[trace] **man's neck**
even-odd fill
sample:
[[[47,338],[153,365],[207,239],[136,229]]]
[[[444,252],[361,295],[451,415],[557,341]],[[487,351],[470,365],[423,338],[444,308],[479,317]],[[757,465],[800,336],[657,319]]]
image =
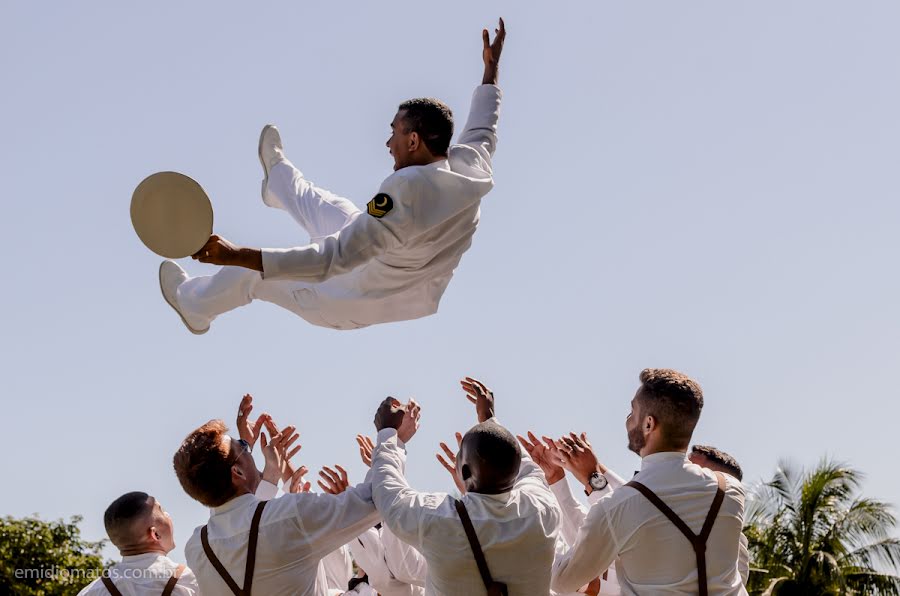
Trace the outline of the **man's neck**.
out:
[[[135,545],[135,546],[120,548],[120,554],[122,557],[129,556],[134,556],[153,553],[163,555],[167,555],[167,551],[160,545]]]

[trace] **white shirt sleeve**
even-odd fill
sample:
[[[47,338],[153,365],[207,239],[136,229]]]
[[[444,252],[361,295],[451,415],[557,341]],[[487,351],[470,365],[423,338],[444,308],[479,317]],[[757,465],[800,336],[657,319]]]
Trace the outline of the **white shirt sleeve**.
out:
[[[458,144],[468,146],[475,150],[476,154],[470,164],[490,175],[492,171],[491,160],[496,148],[500,101],[502,96],[501,90],[495,85],[488,84],[477,87],[474,92],[467,122],[458,140]]]
[[[367,482],[350,488],[338,495],[310,493],[290,493],[282,496],[278,501],[288,500],[293,501],[297,514],[296,520],[309,545],[311,553],[323,557],[344,545],[380,521],[380,514],[375,510],[371,497],[371,487]]]
[[[258,500],[263,501],[267,501],[276,497],[278,490],[277,486],[265,480],[261,480],[256,490],[255,495]]]
[[[393,534],[388,527],[384,526],[381,533],[381,538],[384,550],[385,561],[389,570],[397,580],[415,586],[424,587],[427,574],[427,564],[423,555],[412,546],[402,541]]]
[[[592,506],[578,532],[572,548],[562,556],[558,555],[554,563],[552,573],[551,588],[558,592],[573,592],[588,583],[604,570],[608,569],[618,554],[618,542],[612,529],[607,508],[610,501],[609,496],[602,499]]]
[[[422,550],[419,533],[422,510],[430,505],[436,508],[444,499],[443,495],[420,493],[410,487],[403,473],[406,457],[405,447],[399,439],[395,429],[387,428],[379,431],[371,465],[373,498],[377,508],[384,518],[384,523],[397,538]]]
[[[334,276],[346,273],[366,263],[378,255],[402,244],[413,232],[413,206],[410,201],[415,198],[407,177],[394,174],[387,178],[381,186],[379,193],[389,196],[392,207],[379,218],[365,211],[358,213],[350,223],[339,232],[325,238],[321,243],[286,249],[261,249],[264,279],[286,279],[310,282],[322,282]]]
[[[746,586],[748,581],[750,568],[750,562],[749,543],[747,538],[744,533],[741,533],[739,541],[738,562],[738,571],[744,586]]]
[[[561,534],[566,544],[570,547],[574,544],[578,530],[582,525],[587,514],[587,508],[576,499],[566,478],[564,478],[550,486],[551,490],[559,503],[562,515],[561,524]]]

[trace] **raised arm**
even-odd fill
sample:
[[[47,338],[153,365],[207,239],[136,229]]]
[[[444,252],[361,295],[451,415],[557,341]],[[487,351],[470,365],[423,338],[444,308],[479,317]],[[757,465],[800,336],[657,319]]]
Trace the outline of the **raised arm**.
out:
[[[490,174],[491,168],[491,159],[496,148],[497,138],[497,128],[501,95],[500,90],[497,86],[498,78],[499,61],[506,35],[504,21],[500,19],[499,28],[495,30],[495,37],[492,43],[486,28],[482,33],[484,70],[482,85],[475,90],[467,122],[458,140],[458,144],[471,146],[483,162],[479,166]]]

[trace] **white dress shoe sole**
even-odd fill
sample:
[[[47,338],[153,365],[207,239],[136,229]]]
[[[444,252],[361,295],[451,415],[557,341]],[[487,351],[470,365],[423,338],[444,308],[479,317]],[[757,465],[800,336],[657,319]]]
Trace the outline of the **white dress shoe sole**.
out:
[[[160,271],[159,280],[161,293],[166,301],[170,306],[179,316],[184,324],[190,332],[196,335],[201,335],[206,333],[209,329],[209,327],[202,330],[198,330],[190,326],[183,315],[177,307],[169,298],[163,288],[162,279],[162,268],[165,264],[165,262],[160,265]]]

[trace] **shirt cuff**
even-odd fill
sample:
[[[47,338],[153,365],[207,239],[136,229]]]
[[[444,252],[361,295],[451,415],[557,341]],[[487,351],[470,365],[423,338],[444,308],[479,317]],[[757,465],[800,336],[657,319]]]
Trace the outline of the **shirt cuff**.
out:
[[[276,497],[278,489],[277,485],[265,480],[261,480],[256,490],[255,495],[258,500],[267,501]]]
[[[397,430],[393,428],[385,428],[377,433],[376,446],[380,445],[388,440],[393,437],[397,437],[396,443],[403,449],[405,449],[405,444],[397,435]]]

